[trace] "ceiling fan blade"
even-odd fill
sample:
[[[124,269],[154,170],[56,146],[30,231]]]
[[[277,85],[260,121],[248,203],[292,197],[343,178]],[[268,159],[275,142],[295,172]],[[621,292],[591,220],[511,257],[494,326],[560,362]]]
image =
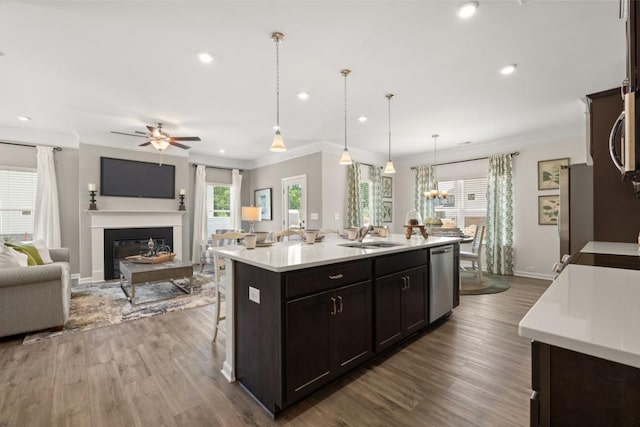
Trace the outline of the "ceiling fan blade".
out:
[[[172,141],[170,141],[170,144],[179,148],[186,149],[190,149],[191,147],[185,145]]]
[[[200,141],[202,140],[198,137],[171,137],[171,140],[176,141]]]
[[[149,141],[146,142],[138,145],[141,146],[147,146],[151,144],[151,142]]]
[[[111,133],[124,135],[128,136],[141,137],[146,138],[147,136],[140,135],[127,133],[115,131],[111,131]]]
[[[146,126],[150,133],[151,131],[152,135],[153,133],[156,128],[148,125]]]
[[[135,133],[137,134],[146,135],[144,136],[149,135],[145,132],[144,132],[136,130]]]

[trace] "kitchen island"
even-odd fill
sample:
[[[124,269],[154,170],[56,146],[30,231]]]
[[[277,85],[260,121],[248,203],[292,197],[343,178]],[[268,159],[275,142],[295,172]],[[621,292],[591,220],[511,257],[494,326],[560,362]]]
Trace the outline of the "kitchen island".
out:
[[[458,303],[459,238],[414,236],[407,240],[404,235],[392,235],[385,239],[367,237],[361,247],[355,242],[333,237],[311,245],[297,241],[276,243],[271,246],[249,250],[241,246],[227,246],[213,249],[230,260],[227,265],[234,284],[227,291],[226,358],[222,372],[229,381],[236,380],[261,403],[264,408],[274,415],[317,389],[449,314]]]
[[[640,271],[639,252],[636,244],[624,243],[590,242],[577,254],[520,322],[518,334],[532,339],[532,369],[531,426],[568,425],[640,425]]]

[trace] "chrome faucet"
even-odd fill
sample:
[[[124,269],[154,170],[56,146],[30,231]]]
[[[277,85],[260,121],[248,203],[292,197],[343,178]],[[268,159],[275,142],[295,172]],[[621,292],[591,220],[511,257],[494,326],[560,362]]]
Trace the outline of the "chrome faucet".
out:
[[[364,226],[359,229],[357,233],[357,240],[358,242],[362,242],[369,232],[374,230],[374,226],[368,225],[370,226]]]

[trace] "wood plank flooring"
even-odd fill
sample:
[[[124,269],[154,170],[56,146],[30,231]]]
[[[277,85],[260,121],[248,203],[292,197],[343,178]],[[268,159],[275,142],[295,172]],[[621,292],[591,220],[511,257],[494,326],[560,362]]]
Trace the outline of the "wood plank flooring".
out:
[[[25,346],[17,338],[0,340],[0,426],[268,426],[272,425],[319,426],[528,426],[530,383],[530,341],[517,335],[517,324],[529,308],[547,288],[549,281],[510,277],[511,290],[498,294],[461,297],[461,304],[441,326],[423,333],[397,349],[359,368],[282,413],[275,421],[237,384],[229,384],[220,373],[224,357],[224,334],[219,334],[219,344],[210,343],[214,311],[211,306],[165,314]]]

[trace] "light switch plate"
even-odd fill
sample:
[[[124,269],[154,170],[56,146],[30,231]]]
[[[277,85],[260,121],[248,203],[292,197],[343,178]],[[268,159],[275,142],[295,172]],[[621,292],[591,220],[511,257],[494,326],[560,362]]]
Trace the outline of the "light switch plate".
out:
[[[260,304],[260,290],[256,288],[249,286],[249,300],[258,304]]]
[[[340,218],[340,217],[339,213],[335,213],[334,215],[334,219],[337,220],[341,219]]]
[[[311,220],[318,220],[319,216],[318,213],[311,213],[310,216]]]

